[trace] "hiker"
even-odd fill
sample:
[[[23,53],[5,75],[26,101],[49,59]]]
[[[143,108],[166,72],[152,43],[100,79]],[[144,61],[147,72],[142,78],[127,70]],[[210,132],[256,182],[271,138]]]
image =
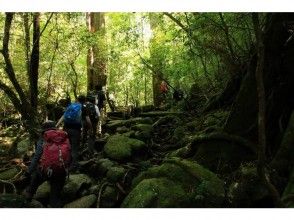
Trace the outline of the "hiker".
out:
[[[88,95],[86,99],[85,108],[86,106],[89,116],[92,126],[93,130],[91,134],[89,134],[88,129],[88,125],[84,124],[83,129],[83,141],[81,142],[86,143],[87,139],[88,141],[88,147],[91,152],[93,152],[93,145],[95,140],[95,136],[100,115],[99,109],[97,105],[95,105],[95,96],[89,95]],[[85,123],[87,122],[83,122]],[[89,138],[88,136],[89,135]]]
[[[71,146],[72,163],[70,167],[70,171],[72,172],[76,172],[79,167],[78,160],[78,151],[80,146],[81,138],[81,130],[84,125],[85,128],[85,125],[91,134],[93,131],[92,126],[87,109],[84,104],[85,104],[86,98],[84,95],[80,95],[77,100],[77,101],[69,105],[64,114],[59,120],[57,124],[56,123],[56,127],[59,127],[62,122],[64,123],[64,129],[68,134]]]
[[[116,109],[116,105],[115,94],[114,96],[115,93],[114,92],[110,92],[108,96],[109,104],[109,106],[112,112],[114,112]]]
[[[173,99],[177,102],[182,100],[184,97],[184,93],[181,89],[177,88],[174,90],[173,97]]]
[[[104,110],[103,110],[105,106],[105,102],[106,98],[105,93],[103,90],[101,85],[96,85],[95,87],[95,91],[97,98],[97,104],[100,114],[100,115],[98,123],[98,135],[101,136],[102,132],[102,124],[104,117]]]
[[[48,180],[50,184],[50,199],[49,203],[50,207],[62,207],[61,194],[62,189],[63,189],[71,160],[70,143],[66,132],[56,129],[54,121],[46,121],[42,126],[41,135],[35,147],[35,154],[27,171],[25,175],[31,179],[30,184],[25,191],[25,196],[28,201],[31,201],[32,197],[36,192],[38,188],[43,182]]]
[[[162,81],[159,88],[161,96],[162,96],[162,102],[164,103],[166,100],[168,91],[168,87],[167,83],[163,80]]]

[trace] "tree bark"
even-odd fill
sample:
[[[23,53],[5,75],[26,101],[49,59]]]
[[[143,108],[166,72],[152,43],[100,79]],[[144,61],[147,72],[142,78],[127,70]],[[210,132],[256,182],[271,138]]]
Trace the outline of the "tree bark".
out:
[[[28,104],[25,94],[22,89],[19,83],[16,78],[15,72],[10,58],[9,49],[10,31],[14,14],[12,13],[6,13],[5,24],[4,31],[3,44],[3,48],[1,51],[3,55],[5,63],[5,71],[10,81],[14,87],[18,95],[20,100],[25,104]]]
[[[161,82],[164,77],[162,70],[163,68],[163,58],[158,56],[158,51],[157,51],[160,47],[156,41],[156,39],[155,35],[152,36],[154,37],[150,39],[150,58],[153,71],[152,79],[153,95],[153,102],[155,107],[158,107],[163,102],[163,98],[160,92],[160,86]],[[158,20],[159,18],[153,13],[149,13],[150,25],[152,31],[154,32],[156,29],[158,24]]]
[[[266,153],[271,159],[279,148],[283,132],[280,128],[279,123],[282,122],[283,126],[286,127],[291,113],[294,106],[293,96],[294,90],[294,77],[293,73],[294,65],[294,42],[292,39],[285,45],[290,35],[286,24],[294,21],[294,14],[290,13],[275,13],[266,15],[267,21],[264,30],[264,62],[263,66],[264,76],[265,98],[267,111],[265,116],[267,121],[266,132],[266,140],[267,146]],[[258,139],[258,125],[258,99],[256,85],[255,73],[257,62],[256,55],[253,55],[251,61],[248,65],[247,72],[242,81],[241,86],[234,103],[229,117],[224,128],[226,132],[242,136],[256,143]]]
[[[29,79],[30,85],[30,92],[31,106],[34,113],[37,113],[38,97],[38,81],[39,71],[38,73],[39,67],[39,57],[40,51],[39,53],[40,47],[40,13],[34,13],[33,18],[33,45],[31,54],[30,65]]]
[[[87,60],[87,67],[88,65],[87,72],[88,82],[87,87],[87,91],[93,91],[97,85],[100,86],[106,86],[107,77],[106,72],[106,58],[104,54],[106,45],[105,38],[105,16],[103,12],[91,12],[87,14],[87,21],[88,29],[90,33],[98,33],[99,39],[100,37],[99,43],[93,43],[90,47],[88,51]]]
[[[252,19],[256,38],[257,56],[257,63],[255,75],[256,79],[256,84],[258,99],[258,144],[259,142],[258,157],[257,172],[261,180],[270,192],[277,207],[282,207],[282,202],[281,204],[280,196],[274,185],[273,186],[267,176],[265,167],[266,163],[266,157],[265,153],[266,145],[266,107],[265,90],[263,77],[264,73],[263,69],[264,67],[264,48],[263,35],[259,21],[259,17],[258,13],[252,13]]]
[[[29,56],[30,52],[30,35],[29,18],[29,13],[24,13],[23,16],[24,24],[25,40],[24,38],[25,48],[25,54],[26,62],[27,72],[29,75],[30,69],[30,54]]]

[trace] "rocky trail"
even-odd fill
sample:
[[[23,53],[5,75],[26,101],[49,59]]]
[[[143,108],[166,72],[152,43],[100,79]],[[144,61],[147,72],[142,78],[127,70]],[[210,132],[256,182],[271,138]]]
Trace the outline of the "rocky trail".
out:
[[[149,111],[132,118],[120,117],[118,113],[114,118],[109,117],[103,128],[105,133],[95,141],[94,153],[89,151],[86,144],[80,151],[80,169],[78,173],[70,174],[62,193],[64,208],[86,208],[143,207],[236,207],[273,207],[273,202],[269,193],[258,179],[255,165],[256,161],[255,145],[240,137],[228,134],[223,132],[223,126],[229,112],[221,111],[214,111],[200,117],[192,116],[179,112],[155,111]],[[21,178],[25,167],[29,162],[29,152],[33,149],[26,137],[14,137],[13,158],[9,158],[3,149],[1,153],[0,186],[0,207],[28,207],[35,208],[48,207],[49,184],[46,182],[40,186],[32,202],[27,203],[22,195],[24,189],[27,183],[25,179]],[[286,195],[292,195],[293,181],[289,183],[284,195],[289,206],[293,205],[293,198]],[[2,146],[5,140],[1,137]]]

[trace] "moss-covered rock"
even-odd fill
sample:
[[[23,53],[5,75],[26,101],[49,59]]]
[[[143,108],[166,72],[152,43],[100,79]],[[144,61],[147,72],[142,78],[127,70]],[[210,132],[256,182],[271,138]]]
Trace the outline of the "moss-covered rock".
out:
[[[89,195],[88,195],[80,198],[72,202],[65,205],[64,208],[89,208],[93,207],[96,203],[97,199],[97,196],[93,194]]]
[[[130,130],[125,126],[121,127],[118,127],[116,130],[116,132],[120,133],[120,134],[128,132]]]
[[[44,208],[44,206],[42,205],[43,204],[38,201],[34,199],[26,205],[26,208]]]
[[[137,139],[144,141],[149,140],[151,138],[152,130],[152,125],[148,124],[138,124],[131,127],[131,129],[135,131],[136,131],[134,137]]]
[[[159,207],[163,208],[184,207],[189,207],[189,197],[184,190],[180,184],[176,184],[172,181],[167,178],[152,178],[148,179],[143,179],[128,195],[124,200],[121,207],[136,208],[149,208],[153,207],[154,208]]]
[[[129,138],[125,136],[121,135],[114,135],[109,138],[107,143],[106,144],[104,149],[106,156],[112,159],[119,161],[123,161],[131,158],[133,154],[145,149],[146,148],[146,144],[140,140]]]
[[[153,167],[139,174],[133,181],[132,189],[133,189],[123,202],[122,207],[181,207],[218,207],[222,206],[224,199],[224,189],[223,182],[213,173],[194,162],[177,158],[172,158],[164,161],[162,165]],[[140,200],[145,202],[136,205]]]
[[[25,155],[28,151],[33,149],[32,144],[29,139],[30,138],[26,138],[26,139],[20,141],[17,145],[17,154],[21,156],[21,155]]]
[[[191,149],[187,146],[180,148],[171,152],[166,155],[166,157],[174,157],[187,158],[191,151]]]
[[[123,167],[111,167],[108,171],[106,175],[109,182],[115,183],[119,181],[121,179],[122,179],[126,171]]]
[[[134,118],[127,120],[113,120],[106,124],[106,129],[111,130],[109,131],[114,131],[119,127],[124,127],[122,126],[129,127],[136,124],[152,124],[153,122],[153,120],[152,119],[148,117],[143,117],[145,118],[137,117],[139,118]]]
[[[99,193],[100,185],[94,185],[90,187],[88,191],[89,191],[90,194],[93,194],[98,195]]]
[[[106,186],[101,196],[101,200],[99,205],[100,205],[101,208],[112,208],[117,206],[118,201],[118,197],[119,193],[117,189],[111,186]]]
[[[130,131],[122,134],[122,135],[127,137],[130,138],[135,138],[136,135],[135,134],[136,132],[132,130]]]
[[[84,174],[73,174],[75,175],[70,175],[68,180],[65,185],[63,189],[63,193],[62,194],[63,198],[65,198],[67,202],[70,201],[75,198],[79,195],[79,192],[82,192],[83,189],[88,188],[91,186],[92,182],[91,178],[88,176]]]
[[[106,158],[101,158],[103,159],[98,160],[97,169],[99,175],[105,175],[110,168],[114,165],[114,162]]]
[[[47,201],[49,197],[50,193],[50,186],[49,182],[46,181],[40,185],[37,190],[35,195],[35,199],[42,202]]]
[[[15,167],[8,169],[4,171],[0,172],[0,179],[3,180],[9,180],[16,176],[18,174],[20,170]]]

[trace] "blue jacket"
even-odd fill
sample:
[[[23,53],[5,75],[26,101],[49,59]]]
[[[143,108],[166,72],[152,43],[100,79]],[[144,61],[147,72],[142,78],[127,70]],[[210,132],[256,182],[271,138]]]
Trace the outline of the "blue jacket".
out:
[[[43,143],[44,141],[42,137],[40,137],[36,145],[35,146],[35,153],[31,161],[31,163],[28,169],[28,173],[31,174],[35,171],[39,162],[39,161],[41,158],[43,151]]]

